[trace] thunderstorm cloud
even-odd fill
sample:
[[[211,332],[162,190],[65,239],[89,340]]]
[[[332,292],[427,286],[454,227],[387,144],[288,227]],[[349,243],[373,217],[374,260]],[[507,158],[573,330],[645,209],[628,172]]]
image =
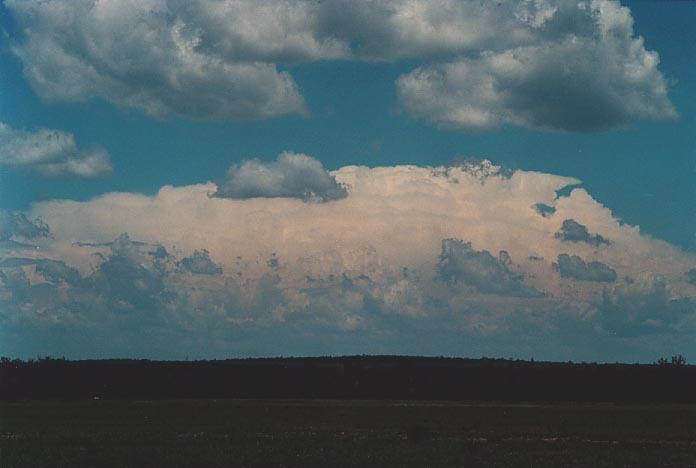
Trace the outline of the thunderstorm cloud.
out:
[[[667,243],[641,234],[639,229],[621,222],[571,178],[519,170],[508,173],[484,160],[477,165],[438,167],[401,166],[372,168],[349,166],[327,173],[331,182],[350,189],[329,203],[307,203],[307,188],[293,189],[286,196],[210,197],[221,188],[213,183],[178,187],[164,186],[154,196],[112,192],[84,202],[59,200],[36,203],[28,213],[2,214],[3,237],[20,243],[29,240],[38,248],[30,250],[9,243],[0,250],[0,318],[3,350],[20,350],[27,339],[63,349],[88,343],[95,353],[116,354],[128,352],[171,357],[193,347],[209,357],[227,353],[286,352],[456,352],[464,347],[480,350],[517,350],[533,345],[540,356],[561,357],[572,343],[597,343],[590,347],[575,347],[590,359],[609,349],[620,354],[650,353],[644,342],[629,341],[642,335],[658,338],[670,329],[685,339],[696,325],[694,288],[685,272],[693,268],[696,258]],[[612,240],[601,248],[591,242],[571,242],[557,236],[559,226],[570,219]],[[555,212],[540,217],[535,204],[554,206]],[[435,349],[418,337],[435,337]],[[576,187],[560,197],[556,192],[569,185]],[[624,337],[629,342],[607,341],[606,336]]]

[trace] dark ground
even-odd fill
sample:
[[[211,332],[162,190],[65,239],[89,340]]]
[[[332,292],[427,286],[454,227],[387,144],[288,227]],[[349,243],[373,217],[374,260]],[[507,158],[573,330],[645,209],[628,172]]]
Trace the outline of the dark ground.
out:
[[[465,467],[696,467],[696,405],[522,404],[435,402],[289,400],[212,400],[134,401],[85,400],[81,401],[0,401],[0,467],[223,467],[425,467],[430,466]]]

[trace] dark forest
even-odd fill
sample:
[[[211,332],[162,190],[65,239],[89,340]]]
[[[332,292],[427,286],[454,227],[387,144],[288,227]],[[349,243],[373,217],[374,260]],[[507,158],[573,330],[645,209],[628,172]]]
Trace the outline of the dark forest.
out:
[[[518,402],[526,401],[658,403],[696,403],[696,366],[686,365],[681,356],[651,364],[613,364],[540,362],[502,359],[474,359],[430,357],[375,356],[237,359],[205,361],[96,360],[74,361],[52,358],[23,361],[3,358],[0,367],[0,399],[129,399],[244,398],[333,399],[471,400]]]

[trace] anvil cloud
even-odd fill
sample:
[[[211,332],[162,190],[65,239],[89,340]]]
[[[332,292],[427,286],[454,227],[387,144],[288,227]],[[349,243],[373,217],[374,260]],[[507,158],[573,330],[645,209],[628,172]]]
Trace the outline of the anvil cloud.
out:
[[[623,224],[581,187],[559,197],[555,191],[581,182],[573,178],[520,170],[509,173],[486,161],[451,167],[344,167],[329,174],[348,191],[346,197],[324,201],[279,196],[231,199],[210,196],[219,188],[213,183],[179,187],[163,186],[155,196],[112,192],[86,202],[62,200],[35,203],[28,219],[38,216],[50,226],[51,237],[32,238],[39,249],[8,247],[2,251],[0,294],[8,343],[15,337],[64,325],[74,333],[118,329],[119,340],[96,344],[95,353],[114,353],[121,349],[142,349],[144,330],[158,338],[148,342],[167,357],[184,348],[210,354],[229,352],[251,354],[263,342],[266,354],[280,336],[289,341],[286,352],[379,350],[399,352],[416,330],[444,337],[436,347],[445,352],[513,343],[536,342],[541,353],[550,356],[574,355],[557,340],[596,340],[620,353],[632,349],[630,343],[611,342],[610,336],[648,336],[656,340],[667,331],[686,337],[694,325],[696,288],[685,273],[696,265],[696,257],[666,243],[641,234],[637,227]],[[556,235],[569,218],[612,243],[569,242]],[[586,276],[600,265],[613,276]],[[543,217],[536,208],[539,202],[556,209]],[[577,355],[591,355],[585,347]],[[19,232],[12,240],[25,240]]]

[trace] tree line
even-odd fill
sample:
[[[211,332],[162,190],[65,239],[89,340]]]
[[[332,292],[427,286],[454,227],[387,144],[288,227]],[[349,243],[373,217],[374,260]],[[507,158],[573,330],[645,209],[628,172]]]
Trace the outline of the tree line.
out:
[[[5,358],[0,359],[0,399],[169,399],[192,398],[284,398],[533,401],[648,403],[655,402],[696,403],[696,366],[687,365],[683,356],[660,360],[654,364],[614,364],[539,362],[507,359],[388,356],[347,356],[340,357],[237,359],[198,361],[159,361],[122,359],[73,361],[60,358],[42,358],[27,361]]]

